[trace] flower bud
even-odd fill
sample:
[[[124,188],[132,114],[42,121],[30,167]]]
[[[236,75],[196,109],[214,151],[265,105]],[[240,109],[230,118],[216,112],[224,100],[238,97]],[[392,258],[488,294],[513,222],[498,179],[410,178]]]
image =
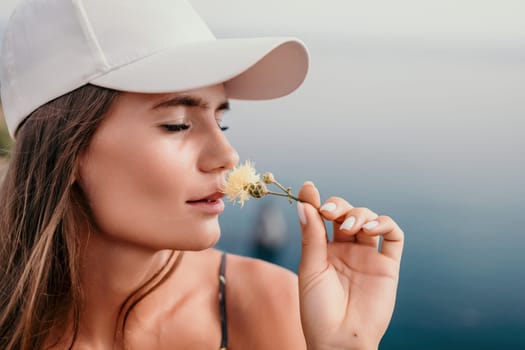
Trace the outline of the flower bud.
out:
[[[255,198],[260,198],[264,196],[268,193],[268,191],[264,183],[260,182],[250,183],[245,186],[245,190],[249,193],[249,195]]]
[[[271,172],[267,172],[263,174],[263,179],[264,183],[269,184],[271,184],[275,182],[276,181],[274,176]]]

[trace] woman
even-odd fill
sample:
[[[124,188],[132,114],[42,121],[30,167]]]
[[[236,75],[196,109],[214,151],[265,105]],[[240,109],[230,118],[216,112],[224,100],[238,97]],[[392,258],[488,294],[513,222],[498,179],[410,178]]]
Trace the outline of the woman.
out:
[[[298,215],[302,229],[303,247],[298,278],[286,270],[264,262],[218,252],[212,248],[220,236],[218,216],[224,209],[221,190],[227,172],[238,162],[238,155],[223,136],[222,115],[228,108],[228,98],[265,99],[289,94],[305,79],[308,58],[304,45],[295,39],[279,38],[217,40],[186,1],[98,0],[23,1],[12,16],[4,38],[1,67],[2,100],[8,128],[17,141],[1,192],[1,267],[0,338],[1,349],[217,349],[376,349],[393,313],[404,234],[393,220],[364,208],[354,208],[342,198],[331,197],[322,206],[315,185],[306,182],[299,193]],[[323,219],[334,222],[334,242],[327,242]],[[379,236],[384,238],[378,252]]]

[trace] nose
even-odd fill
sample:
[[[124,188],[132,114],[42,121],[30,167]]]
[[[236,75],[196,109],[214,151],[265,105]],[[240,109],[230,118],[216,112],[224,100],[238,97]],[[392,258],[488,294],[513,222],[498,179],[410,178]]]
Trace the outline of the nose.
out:
[[[200,170],[207,172],[222,171],[232,169],[239,161],[239,156],[236,150],[231,145],[221,130],[215,127],[215,131],[210,133],[206,137],[206,144],[202,153],[200,161]]]

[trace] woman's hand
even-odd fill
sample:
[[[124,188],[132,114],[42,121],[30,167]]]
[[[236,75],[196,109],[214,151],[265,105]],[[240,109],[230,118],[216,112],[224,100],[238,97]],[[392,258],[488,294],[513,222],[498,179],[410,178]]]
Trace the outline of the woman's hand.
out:
[[[303,203],[298,203],[298,212],[301,223],[302,237],[302,253],[299,271],[299,290],[302,326],[309,350],[331,349],[376,349],[389,324],[394,308],[404,236],[402,231],[392,219],[386,216],[379,216],[367,208],[355,208],[339,197],[331,197],[320,208],[320,196],[313,183],[307,181],[298,194]],[[323,218],[333,222],[334,241],[328,242]],[[381,250],[378,250],[379,236],[382,236]]]

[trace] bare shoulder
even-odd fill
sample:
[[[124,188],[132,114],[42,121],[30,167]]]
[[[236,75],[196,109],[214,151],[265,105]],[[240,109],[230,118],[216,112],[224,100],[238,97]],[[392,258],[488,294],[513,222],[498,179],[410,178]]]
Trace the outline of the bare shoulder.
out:
[[[304,340],[300,320],[297,276],[289,270],[261,260],[234,255],[228,255],[226,276],[228,312],[229,325],[232,329],[232,341],[239,344],[234,348],[253,348],[305,349]]]
[[[238,292],[243,294],[247,293],[246,297],[256,298],[261,301],[261,298],[270,304],[283,302],[286,299],[293,299],[298,301],[298,293],[297,276],[292,272],[282,267],[259,259],[235,255],[228,255],[228,280],[233,288],[237,286],[241,288]]]

